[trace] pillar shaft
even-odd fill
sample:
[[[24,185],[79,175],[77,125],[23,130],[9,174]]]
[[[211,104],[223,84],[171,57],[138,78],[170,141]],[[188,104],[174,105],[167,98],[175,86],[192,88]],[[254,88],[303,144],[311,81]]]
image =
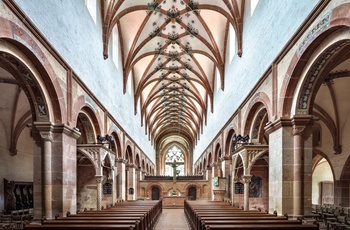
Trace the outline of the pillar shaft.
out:
[[[250,175],[245,175],[243,176],[244,186],[244,210],[249,210],[249,200],[250,188],[250,184],[252,176]]]
[[[96,209],[99,210],[101,210],[102,204],[102,198],[103,196],[102,191],[102,187],[103,175],[97,175],[94,177],[96,177],[97,193],[97,205]]]
[[[294,171],[293,192],[293,209],[294,215],[302,215],[302,188],[303,190],[302,181],[302,174],[303,168],[302,159],[303,151],[302,138],[301,134],[296,134],[298,135],[294,135]]]
[[[135,167],[132,165],[130,165],[128,169],[128,173],[127,186],[128,184],[127,189],[128,187],[127,196],[128,200],[135,200],[136,198],[135,194],[136,186],[136,176]]]
[[[46,135],[43,139],[44,143],[44,157],[43,161],[44,165],[44,201],[45,199],[44,206],[44,210],[45,210],[44,214],[47,219],[51,219],[53,218],[52,209],[52,163],[51,165],[52,159],[52,152],[51,148],[52,142],[52,138],[51,133]]]
[[[116,163],[117,167],[117,199],[122,200],[126,200],[126,170],[125,161],[124,163],[123,159],[117,159]]]
[[[304,211],[308,211],[306,207],[311,205],[311,192],[304,191],[304,188],[311,187],[311,179],[312,169],[311,171],[312,163],[312,141],[311,143],[312,138],[307,139],[312,136],[312,132],[310,132],[313,122],[312,116],[296,116],[292,118],[293,130],[293,216],[299,216],[304,214]]]

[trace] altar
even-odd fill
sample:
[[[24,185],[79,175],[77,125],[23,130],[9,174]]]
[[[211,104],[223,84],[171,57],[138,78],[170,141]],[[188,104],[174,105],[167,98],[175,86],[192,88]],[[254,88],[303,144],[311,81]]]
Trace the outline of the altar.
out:
[[[169,206],[179,207],[179,206],[183,207],[184,205],[185,196],[164,196],[163,199],[163,206],[164,206],[171,207]]]

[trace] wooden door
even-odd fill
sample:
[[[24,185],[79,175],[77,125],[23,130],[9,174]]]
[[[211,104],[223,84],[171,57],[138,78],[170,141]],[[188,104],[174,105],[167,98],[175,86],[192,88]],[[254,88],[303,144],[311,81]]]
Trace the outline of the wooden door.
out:
[[[159,200],[159,188],[157,187],[152,187],[152,200]]]
[[[196,200],[196,187],[190,187],[188,190],[188,197],[191,197],[191,200]]]

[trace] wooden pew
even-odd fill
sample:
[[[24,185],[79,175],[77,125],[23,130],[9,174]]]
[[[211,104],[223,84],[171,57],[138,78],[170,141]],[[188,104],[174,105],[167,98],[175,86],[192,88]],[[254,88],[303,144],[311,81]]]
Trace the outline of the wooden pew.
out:
[[[162,211],[162,201],[158,201],[146,202],[140,201],[140,205],[137,204],[138,202],[127,204],[123,204],[119,203],[108,209],[93,211],[87,211],[74,214],[67,213],[67,217],[60,217],[56,216],[55,220],[43,220],[41,225],[26,225],[23,229],[59,229],[73,229],[71,230],[80,229],[112,229],[123,230],[121,229],[130,230],[130,229],[137,230],[148,230],[153,229],[155,224],[159,217]]]
[[[301,220],[270,220],[260,219],[256,219],[254,220],[209,220],[202,220],[201,225],[201,229],[206,229],[206,226],[217,225],[238,225],[251,224],[253,223],[254,225],[259,224],[277,224],[296,225],[302,225]]]
[[[319,228],[318,225],[303,225],[301,220],[288,220],[288,216],[278,217],[276,211],[272,214],[255,210],[244,210],[234,207],[230,208],[225,204],[207,201],[198,203],[185,201],[184,208],[185,206],[185,214],[188,221],[193,229],[199,230],[214,229],[218,230],[223,229],[313,229],[315,230]]]
[[[106,225],[100,224],[69,224],[71,225],[63,224],[57,224],[55,225],[25,225],[24,229],[37,230],[47,229],[54,230],[65,230],[69,229],[74,230],[113,230],[113,229],[118,230],[136,230],[135,225],[114,225],[104,224]]]
[[[316,225],[312,225],[294,224],[296,225],[289,224],[291,225],[285,224],[255,224],[251,223],[253,224],[249,224],[229,225],[210,225],[206,226],[206,230],[221,230],[236,229],[255,230],[263,229],[276,230],[317,230],[320,228]]]

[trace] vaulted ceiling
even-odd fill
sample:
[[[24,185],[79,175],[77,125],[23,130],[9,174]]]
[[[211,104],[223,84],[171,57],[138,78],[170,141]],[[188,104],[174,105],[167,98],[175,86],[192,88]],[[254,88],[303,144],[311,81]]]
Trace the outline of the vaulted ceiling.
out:
[[[216,80],[220,78],[220,87],[224,90],[224,68],[229,27],[232,26],[235,31],[238,55],[242,55],[242,20],[244,9],[244,0],[203,0],[199,1],[185,0],[102,0],[104,57],[108,58],[108,45],[114,26],[118,28],[123,67],[124,93],[128,79],[132,78],[135,99],[134,110],[142,115],[140,125],[144,126],[147,134],[157,148],[177,142],[189,149],[193,148],[201,133],[206,122],[208,112],[213,111],[214,87]]]

